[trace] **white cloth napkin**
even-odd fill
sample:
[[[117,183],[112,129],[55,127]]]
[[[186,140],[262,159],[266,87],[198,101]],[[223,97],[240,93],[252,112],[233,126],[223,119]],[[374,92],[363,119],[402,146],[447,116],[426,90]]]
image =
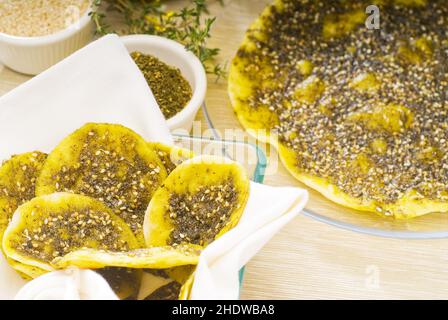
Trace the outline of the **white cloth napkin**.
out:
[[[239,270],[285,225],[297,216],[303,209],[308,199],[308,194],[306,190],[288,187],[272,187],[251,182],[251,190],[248,202],[242,217],[238,225],[206,248],[201,255],[190,297],[195,300],[214,300],[239,299]]]
[[[52,272],[39,277],[23,286],[15,297],[15,300],[103,300],[118,300],[118,298],[104,278],[94,271],[88,270],[82,270],[75,268],[65,270]]]
[[[143,76],[116,35],[108,35],[85,47],[46,71],[18,87],[0,98],[0,162],[15,154],[37,150],[49,152],[67,135],[88,122],[102,122],[122,124],[133,129],[149,141],[156,141],[172,144],[172,139],[164,118]],[[9,266],[0,252],[0,299],[12,298],[25,283]]]
[[[166,123],[143,77],[127,53],[125,48],[116,36],[106,36],[79,51],[40,75],[0,98],[0,160],[8,158],[13,154],[36,150],[48,152],[64,137],[87,122],[105,122],[122,124],[131,128],[148,140],[171,144],[172,140]],[[294,188],[275,188],[252,183],[249,201],[240,223],[235,228],[208,247],[201,256],[191,294],[192,299],[237,299],[239,292],[238,272],[279,229],[299,214],[308,199],[306,191]],[[26,283],[9,266],[0,253],[0,299],[12,299]],[[39,288],[47,282],[50,289],[56,281],[44,281],[43,275],[29,283],[26,287]],[[109,295],[95,295],[91,294],[97,298],[110,299]],[[66,297],[70,297],[70,291],[64,292]],[[90,286],[84,294],[89,295]]]
[[[0,98],[0,161],[14,154],[38,150],[48,152],[64,137],[88,122],[97,122],[118,123],[133,129],[147,139],[167,143],[172,143],[170,135],[163,116],[142,74],[117,36],[109,35],[94,42]]]

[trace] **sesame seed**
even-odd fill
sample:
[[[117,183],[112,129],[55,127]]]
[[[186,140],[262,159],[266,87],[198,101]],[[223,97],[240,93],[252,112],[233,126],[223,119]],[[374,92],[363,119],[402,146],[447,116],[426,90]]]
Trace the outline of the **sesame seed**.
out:
[[[199,244],[210,243],[227,223],[231,215],[237,207],[238,193],[232,179],[228,179],[221,184],[208,186],[199,187],[194,193],[187,193],[183,194],[177,193],[173,193],[170,198],[167,214],[175,225],[170,236],[169,244],[179,244],[185,242]],[[218,198],[225,199],[224,205],[220,205]]]
[[[65,28],[79,19],[86,11],[89,6],[89,0],[42,0],[38,1],[20,0],[4,0],[0,2],[0,32],[10,34],[10,35],[32,37],[52,34]]]

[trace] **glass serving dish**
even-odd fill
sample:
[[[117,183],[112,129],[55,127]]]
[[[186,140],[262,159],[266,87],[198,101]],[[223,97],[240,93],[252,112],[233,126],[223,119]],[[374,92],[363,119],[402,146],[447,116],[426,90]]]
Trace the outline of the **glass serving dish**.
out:
[[[262,183],[264,179],[264,175],[267,164],[267,160],[263,151],[256,146],[245,142],[218,140],[220,139],[211,139],[196,137],[181,135],[173,135],[175,145],[192,151],[197,155],[207,155],[224,156],[240,163],[245,167],[252,181]],[[240,287],[242,286],[245,268],[241,268],[239,275]]]
[[[297,186],[306,189],[310,192],[310,200],[303,212],[304,215],[333,226],[348,230],[371,235],[391,238],[412,239],[427,239],[448,238],[448,213],[434,213],[411,219],[400,220],[389,217],[381,216],[374,213],[358,211],[341,206],[327,199],[317,192],[296,181]],[[208,126],[215,132],[212,119],[219,119],[221,110],[209,109],[203,104],[203,112]],[[289,184],[295,181],[292,177]],[[217,132],[214,137],[219,138]],[[287,170],[280,168],[282,172]],[[272,159],[272,155],[268,157]]]
[[[382,237],[406,239],[435,239],[448,237],[448,213],[433,213],[410,219],[396,219],[392,217],[386,217],[378,214],[367,212],[363,212],[347,208],[336,204],[314,191],[311,191],[310,202],[303,212],[304,215],[337,227],[348,230]]]
[[[173,135],[175,145],[192,151],[197,155],[208,155],[223,156],[238,162],[245,167],[251,180],[255,182],[262,183],[264,179],[264,175],[267,163],[264,152],[256,146],[246,142],[230,141],[180,135]]]

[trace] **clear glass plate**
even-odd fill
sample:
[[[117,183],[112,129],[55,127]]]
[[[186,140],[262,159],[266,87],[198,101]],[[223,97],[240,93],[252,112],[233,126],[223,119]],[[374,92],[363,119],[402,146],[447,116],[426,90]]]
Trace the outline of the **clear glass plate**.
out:
[[[264,179],[264,174],[267,163],[264,152],[256,146],[245,142],[231,141],[227,141],[212,139],[180,135],[173,135],[175,145],[192,151],[197,155],[208,155],[223,156],[238,162],[245,167],[252,181],[262,183]]]
[[[297,182],[298,186],[309,190],[310,194],[310,199],[303,213],[304,215],[334,226],[348,230],[371,235],[391,238],[412,239],[427,239],[448,238],[448,214],[444,213],[434,213],[411,219],[405,220],[399,220],[389,217],[380,216],[374,213],[364,212],[350,209],[339,205],[327,199],[317,192]],[[204,104],[203,109],[204,117],[209,127],[214,131],[213,119],[218,119],[220,115],[219,110],[207,109]],[[219,138],[219,134],[215,133],[216,138]]]
[[[334,203],[313,191],[309,201],[319,201],[319,210],[307,208],[303,211],[303,214],[322,222],[341,228],[348,230],[382,237],[406,239],[436,239],[448,237],[448,214],[444,213],[434,213],[415,218],[404,220],[381,216],[374,213],[363,212],[343,207]]]

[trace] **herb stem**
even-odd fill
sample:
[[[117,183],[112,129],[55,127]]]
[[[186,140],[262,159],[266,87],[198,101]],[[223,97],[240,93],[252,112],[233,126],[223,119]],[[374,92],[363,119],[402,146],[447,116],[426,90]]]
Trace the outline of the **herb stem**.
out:
[[[94,8],[91,17],[95,24],[97,33],[103,35],[110,32],[114,32],[106,22],[106,16],[107,12],[112,11],[118,12],[125,25],[124,33],[129,34],[148,34],[162,36],[182,43],[186,48],[194,53],[202,63],[207,73],[216,75],[217,81],[222,77],[226,77],[226,66],[215,62],[220,52],[220,48],[212,48],[207,45],[207,41],[210,37],[211,28],[217,17],[204,17],[208,12],[206,0],[191,0],[191,6],[184,7],[177,11],[167,11],[160,0],[93,0]]]

